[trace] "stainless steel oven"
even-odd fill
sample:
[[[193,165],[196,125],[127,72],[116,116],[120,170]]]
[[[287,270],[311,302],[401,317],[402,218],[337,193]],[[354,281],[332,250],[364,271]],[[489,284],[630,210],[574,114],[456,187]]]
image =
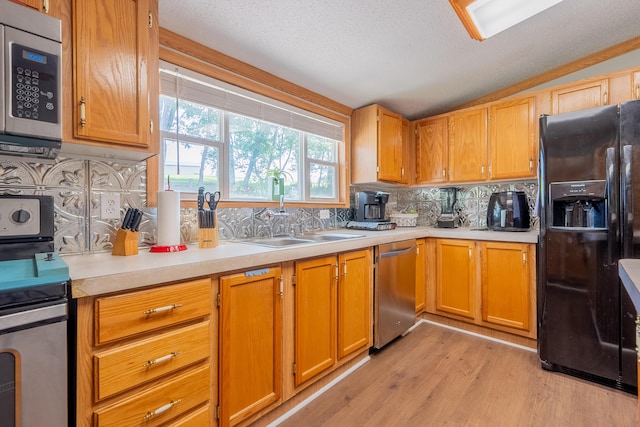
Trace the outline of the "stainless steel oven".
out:
[[[4,258],[0,262],[0,354],[0,427],[65,427],[68,423],[68,304],[67,297],[69,274],[67,265],[53,250],[53,198],[49,196],[0,196],[0,252]]]
[[[47,158],[55,158],[61,146],[62,133],[61,106],[62,91],[61,54],[61,21],[26,7],[4,0],[0,0],[0,102],[0,154]]]

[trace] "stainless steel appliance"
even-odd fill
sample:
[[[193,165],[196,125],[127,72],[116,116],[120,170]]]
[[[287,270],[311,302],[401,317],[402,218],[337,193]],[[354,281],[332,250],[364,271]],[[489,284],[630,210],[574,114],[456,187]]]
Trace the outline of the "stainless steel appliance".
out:
[[[635,390],[637,383],[634,325],[635,312],[618,279],[618,258],[640,257],[640,215],[636,206],[640,201],[640,172],[634,169],[640,165],[640,100],[626,103],[551,116],[542,116],[540,120],[540,231],[537,297],[538,307],[538,350],[543,368],[560,371],[587,378],[620,388]]]
[[[447,188],[440,188],[441,212],[437,220],[437,226],[440,228],[456,228],[459,224],[459,218],[455,211],[455,205],[457,197],[457,188],[453,187]]]
[[[26,7],[4,0],[0,0],[0,75],[2,83],[0,89],[0,154],[47,158],[55,158],[61,146],[62,134],[61,110],[62,100],[61,21]]]
[[[374,311],[374,349],[380,349],[395,338],[405,333],[415,322],[415,291],[416,243],[414,239],[375,246]]]
[[[51,251],[53,242],[53,199],[48,196],[0,196],[0,252],[4,258],[0,263],[0,364],[0,426],[38,427],[42,426],[63,427],[68,425],[67,372],[67,318],[68,314],[67,291],[69,276],[68,268],[56,253]]]
[[[503,192],[495,192],[490,197],[487,210],[487,226],[490,230],[499,231],[527,231],[530,227],[530,217],[528,201],[526,194],[521,191],[505,191]]]

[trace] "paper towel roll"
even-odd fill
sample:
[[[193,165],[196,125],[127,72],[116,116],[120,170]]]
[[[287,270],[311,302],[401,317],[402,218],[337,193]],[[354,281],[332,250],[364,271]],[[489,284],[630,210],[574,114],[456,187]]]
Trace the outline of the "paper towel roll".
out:
[[[171,246],[180,244],[180,193],[175,191],[159,191],[158,196],[157,223],[157,246]]]

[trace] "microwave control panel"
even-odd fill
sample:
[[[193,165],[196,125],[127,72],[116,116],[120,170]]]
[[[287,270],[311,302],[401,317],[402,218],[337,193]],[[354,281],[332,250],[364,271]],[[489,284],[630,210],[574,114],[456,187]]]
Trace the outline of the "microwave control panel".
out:
[[[12,116],[19,118],[51,123],[58,123],[60,105],[58,89],[58,60],[58,56],[53,54],[30,48],[16,43],[11,43],[11,94]]]

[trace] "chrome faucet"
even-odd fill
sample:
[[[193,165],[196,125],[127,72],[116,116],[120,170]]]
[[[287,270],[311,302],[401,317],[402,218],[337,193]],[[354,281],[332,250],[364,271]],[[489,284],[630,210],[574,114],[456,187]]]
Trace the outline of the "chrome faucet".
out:
[[[284,196],[283,194],[279,196],[279,211],[280,213],[284,213],[285,212],[284,203]]]

